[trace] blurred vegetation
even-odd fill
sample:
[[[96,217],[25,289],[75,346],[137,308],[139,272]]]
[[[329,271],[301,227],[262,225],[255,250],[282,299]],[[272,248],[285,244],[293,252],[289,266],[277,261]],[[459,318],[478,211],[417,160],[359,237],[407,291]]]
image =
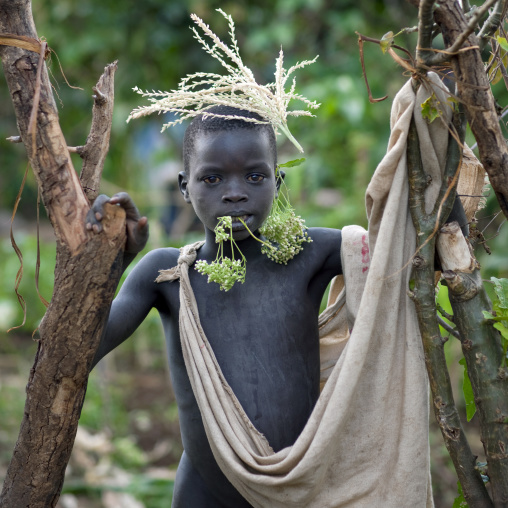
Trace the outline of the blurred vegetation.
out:
[[[391,99],[407,78],[390,58],[373,45],[365,45],[365,60],[373,97],[390,96],[387,101],[370,105],[363,80],[355,31],[374,37],[417,24],[416,10],[403,0],[374,0],[367,2],[320,0],[249,0],[223,1],[209,0],[124,2],[121,6],[112,0],[32,0],[37,31],[55,52],[50,65],[63,130],[70,146],[85,144],[91,119],[92,89],[106,64],[118,59],[112,137],[101,189],[108,194],[127,189],[152,223],[149,249],[169,245],[178,246],[200,236],[200,228],[185,211],[175,187],[177,173],[181,170],[181,145],[185,126],[160,133],[162,118],[150,117],[126,124],[124,120],[141,99],[131,89],[168,89],[176,87],[181,77],[196,70],[219,72],[218,64],[202,51],[189,28],[191,11],[203,18],[222,37],[227,38],[227,26],[214,9],[220,7],[235,18],[240,48],[245,62],[254,70],[260,82],[272,81],[275,59],[282,45],[287,65],[319,55],[318,61],[297,75],[298,92],[321,103],[316,118],[293,119],[289,127],[305,149],[306,164],[286,171],[293,204],[310,226],[340,227],[354,223],[366,226],[364,192],[374,170],[387,148]],[[81,507],[127,505],[106,496],[123,491],[152,508],[168,505],[173,477],[160,472],[174,470],[181,452],[176,407],[167,375],[163,340],[157,315],[153,312],[131,340],[107,357],[92,374],[81,421],[82,430],[92,436],[101,436],[108,445],[102,452],[77,442],[61,504],[63,508],[79,498]],[[33,177],[29,176],[15,224],[15,238],[24,255],[24,273],[20,290],[28,304],[27,325],[6,335],[4,331],[24,319],[12,288],[19,263],[8,238],[9,219],[27,163],[22,145],[9,144],[4,138],[17,134],[16,123],[4,78],[0,80],[0,391],[0,478],[5,472],[23,410],[23,390],[36,347],[36,329],[45,310],[35,291],[35,242],[36,188]],[[431,422],[432,463],[436,506],[451,506],[456,490],[456,478],[436,424]],[[487,278],[493,276],[507,277],[508,229],[497,216],[485,232],[493,254],[479,254]],[[41,270],[39,284],[42,295],[49,300],[52,290],[55,249],[51,230],[44,215],[41,219]],[[456,400],[461,400],[462,367],[458,365],[457,341],[450,340],[447,353],[457,391]],[[483,230],[498,209],[492,194],[478,224]],[[292,146],[280,139],[279,158],[281,162],[298,157]],[[416,35],[402,35],[396,42],[414,51]],[[60,66],[70,84],[84,89],[76,90],[66,85]],[[80,158],[73,154],[76,170],[80,170]],[[123,471],[123,482],[115,482]]]

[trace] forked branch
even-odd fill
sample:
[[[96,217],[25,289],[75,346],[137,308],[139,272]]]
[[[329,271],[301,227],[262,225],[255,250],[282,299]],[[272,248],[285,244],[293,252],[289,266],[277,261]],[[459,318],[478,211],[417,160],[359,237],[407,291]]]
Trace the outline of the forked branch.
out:
[[[78,153],[84,160],[80,178],[82,186],[86,195],[90,202],[94,201],[98,194],[105,158],[108,152],[113,113],[114,97],[114,75],[117,68],[117,60],[107,66],[94,89],[94,103],[91,129],[85,146],[79,148]]]

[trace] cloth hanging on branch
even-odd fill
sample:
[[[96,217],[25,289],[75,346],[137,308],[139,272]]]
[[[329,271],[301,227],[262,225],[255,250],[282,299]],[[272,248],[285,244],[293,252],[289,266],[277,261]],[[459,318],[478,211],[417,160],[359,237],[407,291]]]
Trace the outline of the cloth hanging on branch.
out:
[[[410,264],[406,266],[415,250],[415,233],[408,207],[408,189],[406,159],[406,139],[411,119],[414,114],[420,140],[424,169],[433,178],[426,192],[426,209],[432,208],[438,192],[445,163],[451,108],[447,105],[445,89],[435,73],[414,94],[411,79],[394,98],[391,117],[391,133],[387,153],[379,165],[367,189],[366,198],[369,232],[357,226],[344,227],[342,245],[343,277],[337,277],[332,286],[330,305],[319,318],[323,389],[309,420],[294,445],[274,453],[266,439],[251,423],[224,377],[201,326],[196,302],[187,273],[201,242],[183,248],[176,268],[161,270],[158,282],[180,279],[180,334],[186,367],[215,459],[235,488],[255,507],[399,507],[433,507],[429,468],[428,419],[428,385],[420,336],[414,306],[407,295]],[[422,118],[420,104],[433,93],[442,106],[442,117],[430,124]]]

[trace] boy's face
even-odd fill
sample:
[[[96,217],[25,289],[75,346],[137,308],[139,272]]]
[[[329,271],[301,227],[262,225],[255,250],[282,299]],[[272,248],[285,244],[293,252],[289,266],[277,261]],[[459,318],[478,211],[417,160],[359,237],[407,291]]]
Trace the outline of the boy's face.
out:
[[[239,129],[206,133],[199,133],[194,141],[194,151],[189,161],[189,174],[181,173],[179,181],[181,190],[186,201],[192,204],[196,213],[206,228],[213,231],[218,221],[218,217],[233,216],[233,237],[237,241],[249,237],[249,233],[240,221],[234,217],[241,217],[252,232],[256,231],[261,226],[268,216],[277,191],[275,178],[274,159],[267,133],[261,130]]]

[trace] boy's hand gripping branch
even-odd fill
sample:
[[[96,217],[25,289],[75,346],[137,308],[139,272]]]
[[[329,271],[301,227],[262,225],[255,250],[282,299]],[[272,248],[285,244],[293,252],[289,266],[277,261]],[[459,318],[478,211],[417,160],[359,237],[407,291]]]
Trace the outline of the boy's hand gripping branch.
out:
[[[97,233],[101,232],[103,228],[102,224],[102,220],[105,215],[104,210],[105,203],[116,204],[125,209],[126,215],[126,227],[127,237],[125,249],[125,254],[133,256],[143,250],[148,240],[149,232],[148,220],[146,216],[141,217],[138,210],[130,196],[125,192],[120,192],[110,198],[104,194],[98,195],[86,217],[86,226],[87,230]]]

